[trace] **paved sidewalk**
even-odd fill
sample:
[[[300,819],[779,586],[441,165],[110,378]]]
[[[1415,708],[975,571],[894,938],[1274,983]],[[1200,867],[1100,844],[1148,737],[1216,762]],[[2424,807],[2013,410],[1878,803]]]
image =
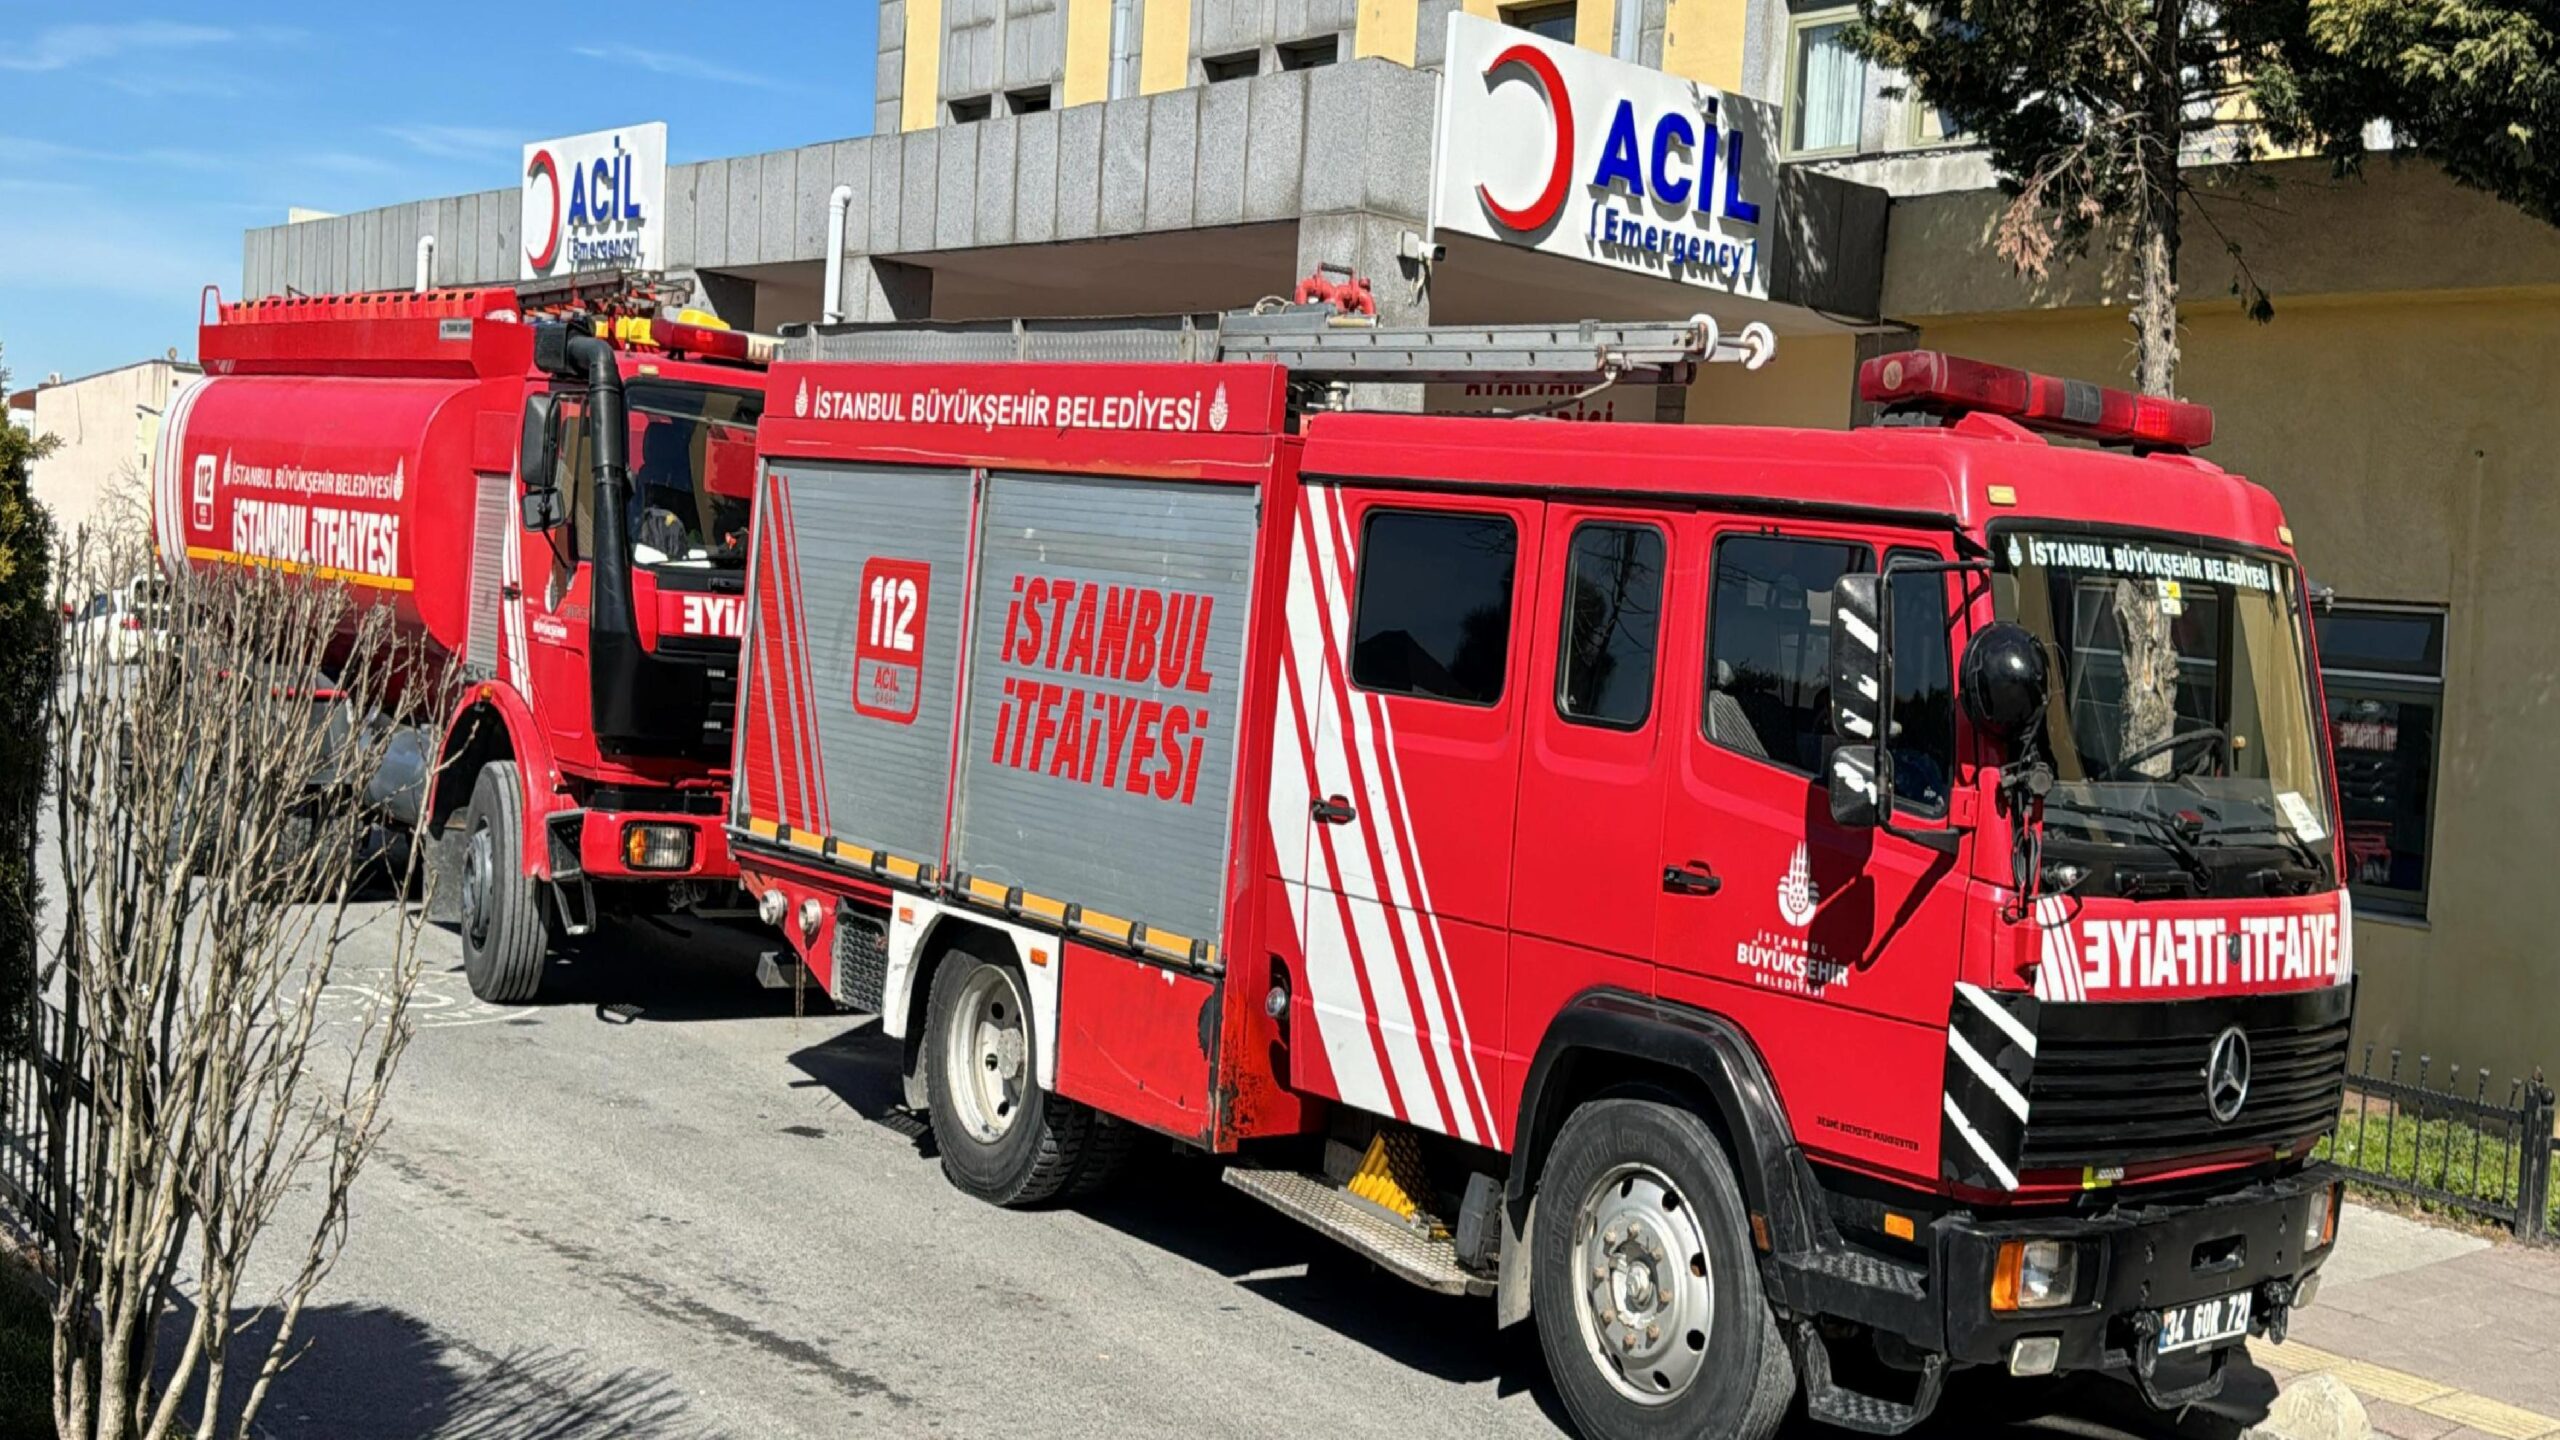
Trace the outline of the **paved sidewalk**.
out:
[[[2316,1304],[2296,1316],[2288,1345],[2252,1344],[2252,1355],[2281,1377],[2327,1370],[2362,1397],[2379,1434],[2397,1440],[2540,1440],[2560,1436],[2560,1249],[2499,1243],[2352,1204],[2343,1219],[2339,1251],[2327,1265]]]

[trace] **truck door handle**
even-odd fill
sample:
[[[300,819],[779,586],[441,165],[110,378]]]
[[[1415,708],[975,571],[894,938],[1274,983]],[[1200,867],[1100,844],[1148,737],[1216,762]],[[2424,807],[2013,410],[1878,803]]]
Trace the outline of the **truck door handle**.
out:
[[[1316,799],[1310,806],[1311,817],[1317,822],[1332,825],[1346,824],[1357,819],[1358,812],[1355,807],[1340,796]]]
[[[1712,895],[1720,891],[1722,882],[1704,862],[1693,861],[1683,865],[1666,865],[1662,873],[1662,884],[1666,891],[1683,894]]]

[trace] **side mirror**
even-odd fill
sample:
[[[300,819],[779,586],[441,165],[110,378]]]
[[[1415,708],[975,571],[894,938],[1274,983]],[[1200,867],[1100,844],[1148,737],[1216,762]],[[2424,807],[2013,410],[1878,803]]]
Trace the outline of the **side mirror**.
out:
[[[566,522],[559,490],[548,486],[537,489],[528,489],[520,498],[521,525],[528,531],[545,532],[559,528]]]
[[[2047,654],[2041,642],[2026,627],[2002,620],[1985,626],[1968,641],[1960,666],[1959,687],[1966,712],[1976,726],[2003,744],[2013,743],[2041,717],[2047,704],[2049,676]]]
[[[1840,576],[1831,591],[1829,625],[1830,727],[1840,742],[1833,752],[1826,779],[1830,812],[1836,824],[1860,828],[1874,827],[1886,821],[1890,806],[1876,780],[1882,761],[1885,675],[1881,577],[1873,572]]]
[[[525,490],[553,488],[558,452],[557,412],[553,395],[539,394],[527,398],[520,442],[520,472]]]

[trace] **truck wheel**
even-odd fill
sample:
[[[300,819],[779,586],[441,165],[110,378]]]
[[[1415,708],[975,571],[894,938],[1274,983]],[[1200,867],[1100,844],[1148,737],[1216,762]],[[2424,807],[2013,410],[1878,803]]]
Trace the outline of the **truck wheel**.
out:
[[[1542,1171],[1533,1253],[1532,1303],[1545,1358],[1567,1410],[1590,1440],[1653,1440],[1658,1437],[1764,1440],[1775,1432],[1795,1389],[1794,1364],[1764,1296],[1737,1182],[1716,1138],[1697,1115],[1670,1105],[1637,1099],[1608,1099],[1585,1105],[1569,1116]]]
[[[1045,1092],[1036,1081],[1029,1013],[1020,972],[1011,960],[991,960],[964,950],[951,953],[935,970],[929,995],[923,1062],[932,1130],[946,1176],[963,1191],[1000,1206],[1025,1207],[1051,1199],[1077,1175],[1095,1115],[1089,1108]]]
[[[526,872],[523,854],[522,803],[515,764],[501,760],[484,766],[477,777],[465,818],[459,891],[459,921],[468,985],[475,998],[493,1003],[518,1004],[535,1000],[540,990],[551,939],[540,882]]]

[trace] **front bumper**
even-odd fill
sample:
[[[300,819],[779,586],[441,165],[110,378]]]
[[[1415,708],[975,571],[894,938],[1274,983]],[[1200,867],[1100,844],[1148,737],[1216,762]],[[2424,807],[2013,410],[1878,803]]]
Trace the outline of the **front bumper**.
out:
[[[1939,1218],[1931,1289],[1944,1299],[1943,1354],[1957,1364],[2008,1364],[2020,1339],[2050,1337],[2059,1343],[2057,1371],[2128,1371],[2154,1403],[2166,1406],[2201,1397],[2219,1385],[2219,1357],[2199,1352],[2159,1358],[2156,1336],[2162,1310],[2247,1290],[2253,1292],[2251,1332],[2281,1339],[2301,1284],[2327,1259],[2328,1250],[2302,1251],[2306,1230],[2329,1204],[2339,1172],[2324,1164],[2209,1198],[2178,1203],[2131,1203],[2101,1215],[1999,1220],[1960,1213]],[[1989,1301],[2003,1241],[2060,1239],[2079,1247],[2079,1277],[2070,1306],[2033,1312],[1995,1313]],[[2183,1384],[2164,1379],[2172,1373],[2191,1376]]]

